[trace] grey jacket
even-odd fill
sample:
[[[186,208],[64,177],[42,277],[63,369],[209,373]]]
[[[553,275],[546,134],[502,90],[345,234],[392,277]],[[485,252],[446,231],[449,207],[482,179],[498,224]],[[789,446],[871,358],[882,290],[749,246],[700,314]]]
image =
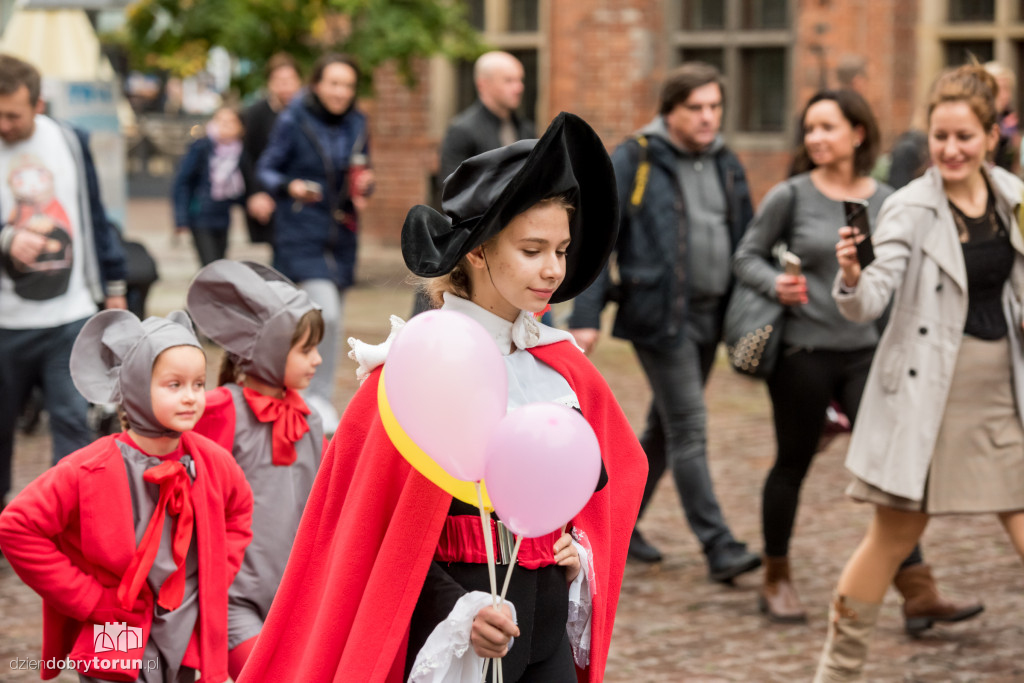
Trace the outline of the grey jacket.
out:
[[[938,169],[934,168],[890,197],[883,206],[873,240],[876,259],[863,272],[853,292],[841,287],[841,271],[836,278],[832,292],[840,311],[849,319],[861,322],[879,317],[895,291],[891,318],[880,341],[861,402],[846,461],[847,468],[864,481],[890,493],[914,500],[921,500],[955,368],[968,310],[967,276],[961,246]],[[1021,180],[1000,168],[985,170],[996,195],[996,210],[1009,229],[1011,242],[1017,253],[1011,276],[1004,290],[1003,302],[1010,335],[1013,379],[1018,416],[1024,403],[1024,334],[1022,330],[1021,302],[1024,298],[1024,246],[1016,214],[1024,189]]]

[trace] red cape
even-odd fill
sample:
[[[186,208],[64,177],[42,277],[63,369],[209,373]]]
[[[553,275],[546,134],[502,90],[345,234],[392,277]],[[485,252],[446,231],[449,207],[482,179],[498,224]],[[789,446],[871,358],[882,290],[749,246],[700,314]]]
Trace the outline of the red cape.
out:
[[[400,683],[403,678],[408,627],[452,498],[413,469],[393,446],[384,429],[377,409],[378,367],[354,396],[326,453],[303,517],[285,575],[258,641],[238,683],[293,680],[317,682],[347,681]],[[579,680],[599,683],[603,677],[631,531],[636,519],[647,473],[647,459],[610,389],[592,364],[569,341],[530,349],[534,356],[563,375],[578,396],[581,410],[598,437],[609,480],[573,521],[588,534],[594,551],[595,589],[590,664],[586,671],[578,671]]]
[[[43,661],[63,659],[84,637],[91,641],[93,624],[87,619],[97,605],[104,589],[117,587],[136,549],[130,486],[115,435],[104,437],[61,460],[22,490],[0,515],[0,546],[15,572],[43,598]],[[187,431],[181,436],[185,452],[191,454],[197,470],[192,489],[198,547],[200,612],[197,631],[203,681],[218,683],[227,679],[227,591],[242,562],[244,551],[251,539],[252,494],[243,474],[229,453],[204,437]],[[148,635],[153,610],[149,609],[139,619]],[[150,606],[154,600],[147,583],[140,594]],[[60,670],[41,668],[43,680],[56,677]],[[90,675],[106,679],[111,672],[98,671]]]

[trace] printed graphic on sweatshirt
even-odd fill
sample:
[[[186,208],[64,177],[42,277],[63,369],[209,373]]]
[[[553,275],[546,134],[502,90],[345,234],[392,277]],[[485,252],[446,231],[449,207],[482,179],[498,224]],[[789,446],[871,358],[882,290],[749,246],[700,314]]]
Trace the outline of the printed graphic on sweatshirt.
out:
[[[53,173],[39,158],[31,155],[23,155],[13,163],[7,181],[15,199],[15,205],[4,223],[18,231],[24,231],[34,235],[39,251],[33,260],[25,262],[8,253],[4,261],[5,270],[14,282],[15,292],[24,299],[40,301],[60,296],[66,292],[71,275],[73,250],[73,230],[65,209],[56,197]]]

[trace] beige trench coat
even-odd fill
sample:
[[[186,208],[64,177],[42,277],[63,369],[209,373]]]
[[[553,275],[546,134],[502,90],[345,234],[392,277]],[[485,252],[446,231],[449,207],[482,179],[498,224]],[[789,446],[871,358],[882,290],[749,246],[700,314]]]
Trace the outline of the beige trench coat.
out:
[[[934,168],[887,199],[879,214],[873,240],[876,259],[863,272],[853,292],[842,289],[840,270],[832,293],[842,314],[853,321],[866,322],[879,317],[894,294],[891,318],[877,348],[850,443],[846,465],[853,474],[884,491],[913,500],[921,501],[962,338],[968,305],[966,274],[962,248],[938,169]],[[1024,246],[1016,215],[1024,190],[1021,180],[1000,168],[985,170],[995,191],[997,212],[1009,228],[1011,242],[1017,252],[1010,280],[1004,291],[1003,302],[1010,330],[1014,392],[1019,416],[1024,397],[1024,335],[1021,328],[1021,303],[1024,298]]]

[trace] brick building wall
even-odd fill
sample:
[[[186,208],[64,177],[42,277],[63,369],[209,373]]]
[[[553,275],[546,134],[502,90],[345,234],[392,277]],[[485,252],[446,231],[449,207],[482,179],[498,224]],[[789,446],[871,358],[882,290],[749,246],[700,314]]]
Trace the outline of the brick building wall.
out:
[[[668,33],[671,0],[549,0],[541,5],[549,10],[542,23],[546,28],[546,49],[540,63],[546,74],[540,79],[549,109],[537,118],[539,132],[559,110],[577,112],[595,127],[610,149],[655,115],[661,79],[674,64]],[[790,113],[792,128],[771,140],[732,145],[745,163],[756,201],[786,175],[800,106],[821,85],[823,70],[829,86],[834,86],[834,66],[844,54],[864,55],[868,62],[867,97],[880,121],[884,149],[911,124],[917,79],[915,34],[918,20],[918,0],[790,0],[791,22],[795,39],[790,52]],[[375,75],[375,97],[362,104],[371,117],[373,155],[378,178],[377,192],[364,218],[364,239],[397,245],[405,214],[411,205],[428,201],[429,180],[437,165],[438,132],[431,133],[428,113],[435,94],[426,64],[418,70],[419,82],[415,89],[406,88],[392,68],[381,68]]]

